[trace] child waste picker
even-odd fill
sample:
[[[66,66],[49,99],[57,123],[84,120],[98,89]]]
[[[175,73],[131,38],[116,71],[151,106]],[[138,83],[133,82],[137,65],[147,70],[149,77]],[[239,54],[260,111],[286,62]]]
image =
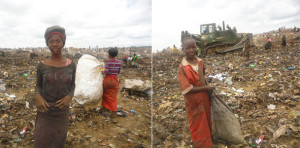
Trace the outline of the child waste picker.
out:
[[[34,137],[34,148],[63,148],[65,145],[67,135],[69,120],[69,105],[71,102],[74,94],[75,84],[75,80],[76,66],[74,62],[62,56],[62,48],[64,47],[66,39],[65,29],[59,26],[53,26],[48,28],[45,33],[45,37],[46,43],[51,53],[51,57],[45,60],[38,64],[37,69],[37,82],[35,91],[36,95],[37,115],[35,124]]]
[[[195,40],[191,36],[183,39],[182,45],[182,49],[185,54],[185,56],[182,61],[179,67],[178,75],[178,79],[181,91],[184,96],[186,107],[187,114],[190,126],[190,130],[194,146],[198,148],[208,148],[212,147],[211,130],[211,117],[210,104],[209,100],[208,93],[212,91],[214,87],[209,86],[205,78],[205,72],[204,63],[202,59],[196,57],[197,48]]]
[[[118,52],[117,48],[112,48],[108,50],[109,56],[108,54],[109,59],[105,61],[105,67],[103,73],[105,76],[103,80],[103,93],[102,104],[104,111],[109,112],[108,116],[111,117],[111,121],[115,123],[116,122],[115,118],[117,115],[117,96],[119,88],[119,83],[117,75],[120,73],[121,67],[121,61],[115,58],[118,54]]]

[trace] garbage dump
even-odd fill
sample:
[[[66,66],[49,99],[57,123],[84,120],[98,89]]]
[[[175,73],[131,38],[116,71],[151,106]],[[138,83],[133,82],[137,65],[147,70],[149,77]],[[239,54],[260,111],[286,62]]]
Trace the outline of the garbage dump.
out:
[[[118,111],[126,114],[126,116],[122,116],[116,118],[117,124],[108,123],[100,112],[100,105],[87,109],[73,99],[70,109],[69,119],[70,119],[68,135],[65,147],[104,147],[108,148],[123,147],[150,147],[151,140],[151,107],[150,96],[138,93],[132,93],[125,89],[119,90],[118,99]],[[3,56],[0,59],[0,136],[0,147],[7,148],[16,147],[33,148],[33,134],[35,121],[37,110],[35,104],[35,97],[34,90],[36,82],[36,67],[39,62],[49,56],[50,52],[46,50],[36,51],[38,57],[30,60],[29,52],[22,50],[2,49]],[[119,74],[120,86],[124,86],[124,79],[139,79],[145,81],[151,81],[151,55],[149,52],[137,60],[138,68],[123,68]],[[92,50],[81,50],[80,55],[86,54],[95,55],[102,63],[107,56],[98,56],[99,53]],[[73,60],[77,65],[78,59],[82,56],[73,57],[77,53],[69,52],[64,55]],[[122,52],[117,59],[122,59]]]
[[[300,33],[294,34],[288,30],[281,32],[286,34],[287,47],[281,46],[281,35],[277,36],[270,33],[273,42],[272,48],[268,50],[264,50],[267,34],[262,34],[254,35],[254,46],[250,48],[250,57],[249,61],[241,50],[231,52],[224,54],[217,54],[204,57],[206,75],[211,85],[215,87],[226,103],[231,109],[240,123],[242,134],[246,144],[237,145],[223,141],[213,141],[213,146],[229,147],[300,147],[299,139],[300,135],[299,128],[300,130],[300,94],[299,90],[300,76]],[[153,147],[163,148],[166,147],[192,147],[193,143],[191,137],[188,120],[186,113],[184,98],[180,92],[177,80],[177,73],[179,65],[184,57],[184,53],[177,53],[179,54],[159,52],[154,54],[153,59],[153,128]]]

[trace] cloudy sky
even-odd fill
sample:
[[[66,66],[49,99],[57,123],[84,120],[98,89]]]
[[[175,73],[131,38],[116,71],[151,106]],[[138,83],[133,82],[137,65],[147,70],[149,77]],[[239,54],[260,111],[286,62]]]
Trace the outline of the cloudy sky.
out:
[[[246,0],[153,0],[152,5],[153,10],[152,21],[152,29],[153,33],[152,38],[152,50],[154,51],[161,50],[169,46],[172,47],[174,43],[179,48],[181,44],[180,39],[182,30],[186,30],[194,34],[200,34],[200,24],[216,23],[216,25],[222,26],[222,22],[224,19],[225,24],[229,24],[231,27],[236,26],[238,32],[250,32],[255,34],[258,33],[266,32],[277,29],[282,26],[289,27],[293,27],[295,26],[300,27],[300,0],[250,0],[252,1]]]
[[[0,0],[0,48],[8,47],[8,48],[31,47],[42,47],[46,46],[44,38],[44,33],[47,27],[54,25],[59,25],[65,28],[67,36],[66,44],[67,48],[71,46],[75,47],[88,48],[89,46],[94,47],[100,47],[117,46],[121,47],[126,46],[136,46],[151,45],[152,31],[152,0]]]

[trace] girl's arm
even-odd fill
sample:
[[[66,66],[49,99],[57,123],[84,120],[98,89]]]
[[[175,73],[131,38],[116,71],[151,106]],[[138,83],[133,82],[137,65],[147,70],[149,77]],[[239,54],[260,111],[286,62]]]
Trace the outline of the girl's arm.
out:
[[[40,95],[42,90],[43,76],[41,68],[42,70],[42,65],[40,62],[37,67],[37,81],[35,89],[35,93],[36,95],[35,99],[36,105],[38,110],[42,112],[48,111],[49,104],[46,102],[44,98]]]
[[[120,66],[118,72],[119,75],[121,70],[122,65],[120,60]]]
[[[36,83],[35,92],[36,94],[40,94],[42,89],[43,78],[41,70],[42,66],[42,65],[40,62],[37,67]]]
[[[106,75],[109,73],[109,66],[107,62],[105,62],[105,64],[103,74]]]
[[[198,92],[207,92],[212,91],[214,87],[210,86],[203,86],[201,87],[193,87],[189,92],[189,93]]]
[[[76,72],[76,67],[75,63],[71,63],[74,65],[72,65],[73,71],[72,76],[71,89],[68,95],[69,96],[72,98],[74,96],[75,86],[75,82],[76,74],[75,76]]]

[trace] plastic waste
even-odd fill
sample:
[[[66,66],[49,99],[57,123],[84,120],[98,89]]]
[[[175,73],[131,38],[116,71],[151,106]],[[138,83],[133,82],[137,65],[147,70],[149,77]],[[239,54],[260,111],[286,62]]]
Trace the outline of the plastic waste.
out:
[[[230,63],[228,67],[231,69],[233,69],[233,65],[231,64]]]
[[[126,117],[127,116],[125,112],[120,110],[118,112],[117,110],[117,115],[122,117]]]
[[[6,90],[5,84],[0,84],[0,92],[5,92]]]
[[[151,88],[151,82],[148,80],[143,81],[138,79],[125,79],[124,86],[125,90],[126,89],[137,91],[141,91],[150,90]]]
[[[126,117],[127,116],[125,112],[122,110],[121,111],[119,104],[117,107],[117,115],[122,117]]]
[[[273,93],[269,93],[268,96],[274,99],[276,99],[275,95]]]
[[[286,124],[282,126],[277,130],[273,133],[273,140],[275,140],[281,136],[282,135],[286,133],[286,132],[289,128],[293,130],[291,131],[297,132],[300,130],[298,129],[292,125],[290,124]]]
[[[232,79],[233,78],[229,77],[225,79],[225,82],[229,85],[231,86],[233,84]]]
[[[225,79],[226,79],[226,75],[228,74],[224,73],[218,73],[220,74],[212,75],[207,76],[209,77],[213,77],[211,78],[217,79],[221,81]]]
[[[25,103],[26,108],[30,109],[29,108],[29,102],[27,100]]]
[[[10,98],[15,98],[17,96],[14,94],[9,95]]]
[[[27,125],[25,125],[25,126],[20,133],[20,136],[23,137],[24,137],[27,129]]]
[[[5,78],[8,78],[8,72],[5,71],[3,74],[4,79]]]
[[[18,143],[22,141],[21,137],[17,137],[19,138],[13,140],[13,142]]]
[[[267,108],[271,110],[274,110],[276,107],[276,105],[272,104],[268,105],[267,104]]]
[[[235,87],[232,87],[232,90],[237,91]]]
[[[237,92],[240,93],[244,93],[244,90],[240,89],[238,89]]]
[[[260,144],[258,145],[262,144],[264,136],[265,135],[261,135],[259,139],[256,140],[256,144]]]
[[[7,114],[3,114],[1,118],[0,117],[0,122],[2,125],[4,121],[5,123],[5,120],[3,120],[9,116]]]
[[[137,113],[132,109],[130,109],[130,112],[134,114]]]

